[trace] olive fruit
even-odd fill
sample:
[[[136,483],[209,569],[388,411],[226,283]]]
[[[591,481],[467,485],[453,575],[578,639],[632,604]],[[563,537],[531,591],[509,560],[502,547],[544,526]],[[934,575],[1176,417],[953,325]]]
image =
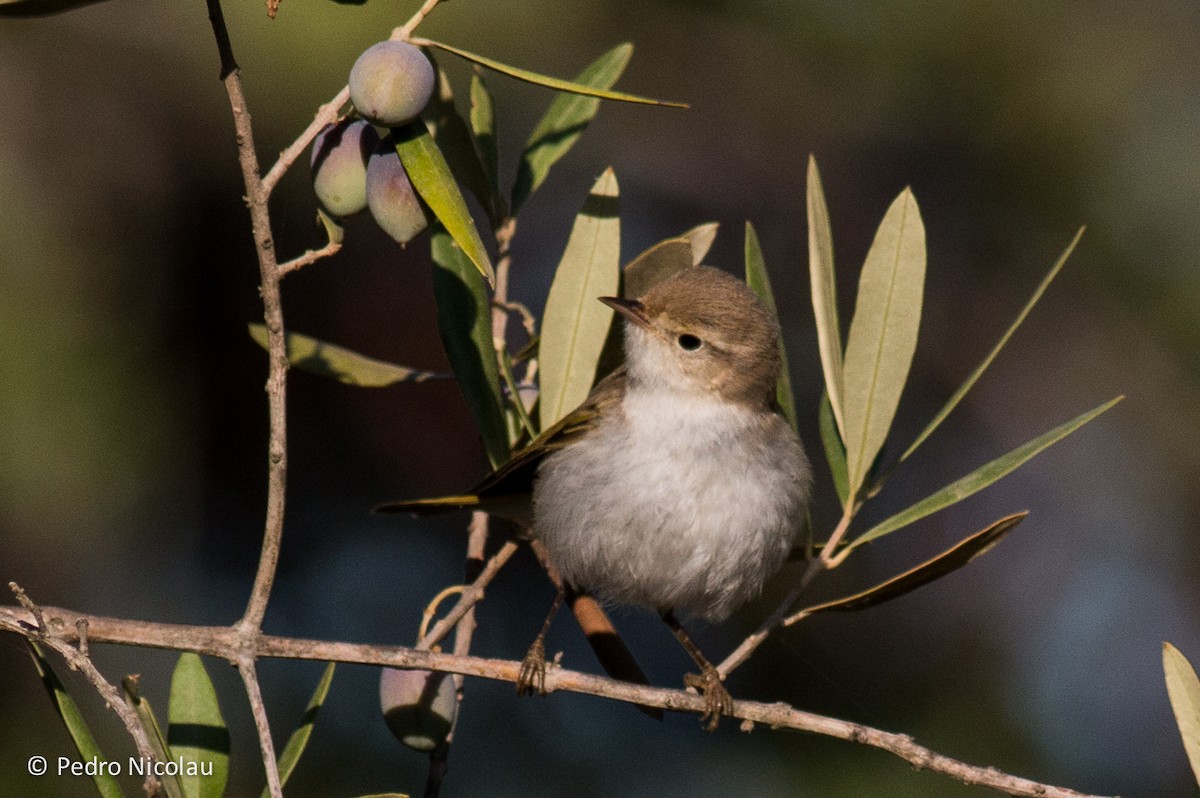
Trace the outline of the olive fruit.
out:
[[[404,244],[411,240],[429,225],[425,210],[417,196],[397,153],[391,136],[385,136],[370,157],[366,172],[366,198],[372,216],[380,227],[399,243]]]
[[[353,105],[363,117],[376,124],[388,127],[398,126],[413,119],[424,109],[433,92],[435,77],[431,62],[418,48],[406,42],[389,40],[375,44],[361,54],[351,69],[348,84]]]
[[[371,125],[361,120],[345,120],[326,127],[316,136],[312,147],[311,162],[314,191],[323,208],[334,217],[346,217],[362,211],[367,206],[366,183],[366,168],[368,159],[379,142],[379,135]]]
[[[392,732],[404,745],[419,751],[432,751],[445,740],[454,723],[458,705],[454,680],[449,674],[419,670],[407,670],[383,668],[380,681],[380,702],[385,721]]]

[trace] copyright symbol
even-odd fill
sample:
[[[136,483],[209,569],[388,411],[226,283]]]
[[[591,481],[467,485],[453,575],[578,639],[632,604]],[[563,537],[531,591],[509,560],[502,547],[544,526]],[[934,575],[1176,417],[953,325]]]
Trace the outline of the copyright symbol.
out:
[[[45,757],[40,755],[35,755],[28,760],[27,765],[28,773],[34,776],[40,776],[45,774],[47,770],[47,761]]]

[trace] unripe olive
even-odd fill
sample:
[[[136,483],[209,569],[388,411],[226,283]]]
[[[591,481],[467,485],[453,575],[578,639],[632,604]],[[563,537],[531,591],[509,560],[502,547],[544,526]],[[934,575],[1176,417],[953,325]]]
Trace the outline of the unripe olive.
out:
[[[385,136],[369,159],[366,174],[366,197],[372,216],[380,227],[398,242],[405,244],[429,226],[425,210],[418,198],[398,156],[391,136]]]
[[[335,217],[347,217],[367,207],[366,184],[366,168],[368,159],[379,142],[379,135],[369,123],[359,120],[344,120],[338,123],[326,126],[316,137],[312,146],[311,163],[314,191],[323,208]]]
[[[434,70],[428,58],[416,47],[406,42],[389,40],[375,44],[362,53],[353,66],[348,80],[351,101],[362,116],[378,125],[390,127],[398,126],[415,118],[424,108],[431,97],[435,81]]]
[[[380,699],[385,721],[392,732],[404,745],[419,751],[432,751],[445,740],[455,720],[458,705],[454,680],[449,674],[417,670],[383,668],[380,681]]]

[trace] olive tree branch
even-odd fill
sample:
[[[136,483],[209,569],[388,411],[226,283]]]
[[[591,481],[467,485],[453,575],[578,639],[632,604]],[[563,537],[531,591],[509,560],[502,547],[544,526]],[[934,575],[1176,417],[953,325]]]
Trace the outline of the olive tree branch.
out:
[[[332,661],[444,672],[510,682],[517,681],[521,662],[441,653],[400,646],[387,646],[260,635],[247,650],[237,627],[207,627],[88,616],[88,636],[92,644],[113,643],[184,651],[224,658],[235,664],[243,656]],[[734,702],[732,716],[743,720],[744,730],[758,723],[770,728],[803,731],[874,747],[907,761],[912,767],[952,777],[967,784],[988,787],[1013,796],[1048,798],[1101,798],[1069,789],[1043,784],[985,767],[972,765],[938,753],[916,743],[910,736],[881,730],[857,723],[802,711],[781,702],[774,703],[740,700]],[[704,709],[704,698],[684,690],[639,685],[565,669],[551,663],[546,674],[546,691],[579,693],[674,711],[700,714]],[[75,621],[84,616],[68,609],[45,607],[42,614],[53,619],[48,637],[70,645],[78,641]],[[0,629],[31,639],[39,633],[28,609],[0,606]]]

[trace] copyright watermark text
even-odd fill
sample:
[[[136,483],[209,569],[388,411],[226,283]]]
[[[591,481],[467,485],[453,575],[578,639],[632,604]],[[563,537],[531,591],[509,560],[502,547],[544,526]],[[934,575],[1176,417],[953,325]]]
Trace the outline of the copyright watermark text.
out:
[[[53,764],[45,756],[35,755],[27,759],[27,770],[30,775],[41,776],[50,773],[60,776],[132,775],[137,776],[212,776],[214,768],[212,761],[192,761],[179,757],[173,760],[163,761],[130,756],[126,762],[119,760],[104,760],[97,757],[82,760],[59,756]]]

